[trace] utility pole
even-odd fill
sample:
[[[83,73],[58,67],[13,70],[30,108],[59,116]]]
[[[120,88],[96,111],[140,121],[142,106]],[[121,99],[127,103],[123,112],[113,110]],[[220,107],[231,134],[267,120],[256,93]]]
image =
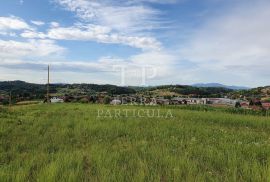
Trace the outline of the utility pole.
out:
[[[50,101],[50,93],[49,95],[50,89],[49,91],[50,87],[49,89],[50,81],[50,67],[48,64],[48,76],[47,89],[47,102],[49,105]]]
[[[12,92],[10,90],[9,99],[9,107],[11,107],[12,103]]]

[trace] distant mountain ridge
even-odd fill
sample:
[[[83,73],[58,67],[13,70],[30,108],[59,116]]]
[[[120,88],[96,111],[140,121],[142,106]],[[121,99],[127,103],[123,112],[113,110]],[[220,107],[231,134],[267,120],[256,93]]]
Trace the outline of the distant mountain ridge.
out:
[[[242,95],[247,95],[253,94],[262,95],[269,94],[269,89],[266,87],[255,89],[249,89],[248,87],[232,86],[228,86],[217,83],[205,83],[195,84],[191,86],[185,85],[167,85],[144,87],[131,87],[133,86],[126,87],[122,87],[114,85],[108,85],[86,84],[72,84],[58,83],[50,84],[50,92],[51,94],[63,96],[64,95],[71,95],[75,96],[82,95],[94,95],[101,92],[107,92],[108,95],[135,94],[149,95],[166,96],[176,96],[183,95],[199,97],[221,97],[225,95],[231,95],[236,94],[240,91]],[[22,81],[0,81],[0,97],[7,97],[11,91],[14,97],[20,98],[24,98],[29,100],[36,99],[41,99],[45,97],[47,90],[46,84],[39,84],[29,83]]]
[[[247,90],[251,89],[251,88],[243,86],[231,86],[225,85],[218,83],[196,83],[198,84],[194,84],[190,86],[197,87],[219,87],[226,88],[234,90]]]
[[[109,95],[134,94],[152,95],[163,96],[192,95],[196,97],[220,97],[229,93],[234,90],[226,88],[220,87],[209,87],[211,88],[203,87],[196,87],[185,85],[163,85],[159,86],[139,87],[122,87],[114,85],[110,85],[84,84],[67,84],[59,83],[57,84],[50,84],[50,94],[61,96],[66,95],[78,96],[81,95],[95,95],[101,92],[105,92]],[[46,84],[39,84],[29,83],[22,81],[4,81],[0,83],[0,96],[7,97],[11,91],[12,95],[18,98],[25,98],[29,100],[34,99],[41,99],[45,97],[47,90]]]

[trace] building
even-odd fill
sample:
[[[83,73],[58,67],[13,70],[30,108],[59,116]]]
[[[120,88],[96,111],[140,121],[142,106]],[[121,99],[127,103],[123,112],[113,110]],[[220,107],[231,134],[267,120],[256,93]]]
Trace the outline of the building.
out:
[[[262,106],[265,110],[269,110],[270,108],[270,102],[262,102]]]
[[[63,99],[55,97],[54,97],[50,99],[51,103],[63,103],[65,101]]]
[[[240,104],[241,108],[245,109],[249,109],[249,102],[247,101],[244,101],[240,102]]]
[[[121,100],[117,99],[115,99],[111,101],[110,104],[113,105],[120,105],[122,103]]]
[[[186,98],[188,99],[184,99],[186,100],[188,104],[195,105],[193,104],[197,105],[200,104],[201,105],[205,105],[206,103],[206,99],[204,98]]]
[[[226,98],[208,98],[207,100],[207,104],[220,105],[233,106],[234,108],[235,104],[236,106],[237,100],[234,100]]]
[[[183,104],[187,105],[185,104],[194,105],[199,105],[197,104],[205,105],[207,103],[207,99],[203,98],[185,98],[175,97],[171,99],[171,103],[174,105],[179,105]]]
[[[169,105],[170,104],[170,100],[168,99],[158,98],[157,100],[156,98],[156,103],[159,105]]]

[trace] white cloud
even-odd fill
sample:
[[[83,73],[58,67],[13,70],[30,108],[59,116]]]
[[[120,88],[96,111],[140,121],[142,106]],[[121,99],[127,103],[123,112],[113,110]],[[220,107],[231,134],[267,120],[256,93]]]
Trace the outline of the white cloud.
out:
[[[210,17],[206,22],[200,22],[203,26],[189,32],[191,36],[184,38],[189,42],[181,42],[182,49],[178,52],[165,50],[157,39],[152,35],[150,30],[162,27],[162,21],[159,17],[163,14],[158,10],[150,7],[151,3],[169,3],[161,0],[131,0],[127,1],[121,0],[117,1],[107,0],[102,1],[92,0],[54,0],[69,11],[75,12],[83,23],[68,27],[62,27],[56,22],[50,22],[50,28],[45,32],[39,32],[33,29],[24,21],[16,17],[0,17],[0,34],[9,35],[8,30],[23,30],[22,37],[29,39],[44,39],[20,42],[0,40],[0,67],[16,69],[15,78],[18,69],[39,68],[49,63],[49,61],[40,62],[30,61],[35,57],[49,56],[62,53],[64,49],[56,44],[56,40],[96,41],[101,43],[120,44],[127,45],[145,50],[144,52],[125,59],[119,58],[101,58],[97,60],[89,60],[89,62],[71,61],[54,61],[50,63],[58,76],[66,77],[71,74],[73,77],[63,82],[96,82],[120,84],[120,72],[111,72],[113,65],[124,65],[128,68],[127,84],[132,85],[140,84],[141,66],[146,65],[154,66],[158,70],[155,78],[150,80],[151,84],[166,84],[170,83],[187,84],[198,82],[221,82],[227,84],[232,84],[256,86],[269,84],[270,50],[270,26],[268,18],[270,14],[270,3],[263,0],[252,4],[246,3],[236,3],[238,7],[219,11],[218,15]],[[6,23],[5,18],[16,19],[17,23]],[[94,77],[86,76],[97,71]],[[170,4],[176,2],[172,0]]]
[[[14,16],[9,16],[11,17],[0,17],[0,30],[16,30],[31,29],[31,27],[23,20],[19,18]]]
[[[195,31],[195,34],[190,39],[189,43],[185,45],[185,48],[181,50],[180,57],[183,59],[191,60],[200,66],[200,73],[206,73],[202,70],[208,70],[208,73],[215,73],[216,76],[205,74],[201,74],[200,78],[210,80],[216,79],[225,80],[228,82],[235,82],[239,81],[243,84],[251,85],[252,79],[259,80],[264,80],[266,85],[270,83],[265,81],[265,74],[267,73],[270,66],[270,26],[269,22],[270,12],[270,3],[265,1],[255,2],[242,4],[233,9],[225,11],[224,14],[210,19],[203,27]]]
[[[53,28],[58,27],[60,26],[58,22],[52,22],[50,23],[51,27],[55,27]]]
[[[75,61],[40,61],[36,60],[34,61],[24,60],[17,56],[17,57],[2,58],[0,53],[0,67],[4,69],[10,69],[11,71],[8,73],[13,73],[15,74],[12,70],[16,70],[16,74],[18,70],[29,70],[33,76],[35,73],[33,72],[39,72],[46,67],[47,64],[50,64],[54,75],[68,75],[72,74],[74,76],[69,80],[65,80],[64,82],[96,82],[98,78],[99,83],[121,84],[121,74],[120,70],[116,69],[115,70],[115,66],[124,66],[126,73],[126,84],[131,85],[140,85],[142,81],[142,70],[145,66],[147,70],[147,84],[157,83],[173,75],[174,68],[173,70],[171,63],[173,63],[176,61],[176,57],[172,56],[168,53],[163,51],[159,51],[153,52],[144,53],[132,56],[127,59],[117,58],[104,57],[97,60],[89,60],[89,62]],[[155,77],[150,78],[153,73],[153,69],[155,69],[156,73]],[[15,53],[18,55],[25,55],[25,53]],[[60,81],[60,77],[57,78],[53,76],[56,80]],[[87,79],[86,75],[90,75],[88,74],[92,75]],[[17,76],[12,75],[12,78]],[[40,77],[39,80],[43,80]],[[39,78],[34,78],[37,80]],[[66,77],[64,76],[62,79]],[[93,80],[91,79],[96,78]]]
[[[36,21],[32,20],[31,23],[38,26],[41,26],[45,24],[45,22],[41,21]]]
[[[58,40],[68,40],[91,41],[96,41],[102,43],[119,44],[128,45],[132,47],[139,48],[147,50],[152,49],[160,49],[161,45],[162,44],[155,39],[156,38],[149,37],[127,36],[115,33],[112,32],[110,28],[102,26],[92,25],[83,25],[85,26],[79,25],[81,26],[65,27],[57,27],[49,29],[47,33],[31,31],[26,31],[21,34],[22,37],[29,38],[46,38]]]
[[[20,59],[24,57],[30,58],[32,59],[38,57],[43,57],[55,55],[61,55],[65,49],[55,44],[55,42],[51,40],[36,40],[32,39],[34,40],[30,40],[22,42],[10,40],[6,41],[4,40],[0,40],[0,58],[4,59],[9,58],[20,58]]]
[[[91,1],[85,0],[54,0],[61,6],[68,10],[76,13],[78,17],[85,21],[89,22],[93,22],[99,25],[106,26],[118,31],[127,33],[155,29],[161,27],[162,22],[159,16],[163,14],[158,10],[144,4],[143,2],[150,2],[154,3],[167,2],[158,0],[131,0],[125,1],[121,0],[119,1],[109,0],[99,1],[95,0]],[[173,1],[168,1],[169,3]]]
[[[136,3],[143,2],[154,3],[167,4],[179,2],[180,0],[129,0],[124,2],[131,3]],[[186,0],[181,0],[183,1],[184,1]]]
[[[168,22],[165,22],[164,13],[150,5],[149,3],[160,3],[164,4],[173,3],[177,2],[174,0],[165,1],[159,0],[118,0],[120,1],[108,0],[101,1],[95,0],[53,0],[59,5],[65,9],[75,13],[78,18],[86,24],[91,24],[89,28],[80,28],[76,27],[62,28],[58,26],[59,29],[53,29],[48,32],[53,37],[69,37],[73,40],[94,40],[103,43],[111,43],[128,45],[136,48],[156,50],[160,49],[162,45],[155,37],[152,30],[161,28],[168,27]],[[100,27],[110,30],[106,33],[99,33],[93,32],[92,27]],[[60,35],[60,32],[67,35]]]
[[[22,32],[21,35],[22,37],[31,39],[35,38],[42,39],[46,39],[48,37],[45,33],[41,32],[33,31],[27,31],[29,30]]]
[[[5,36],[15,37],[18,35],[16,33],[12,32],[8,32],[2,31],[4,32],[0,32],[0,35]]]

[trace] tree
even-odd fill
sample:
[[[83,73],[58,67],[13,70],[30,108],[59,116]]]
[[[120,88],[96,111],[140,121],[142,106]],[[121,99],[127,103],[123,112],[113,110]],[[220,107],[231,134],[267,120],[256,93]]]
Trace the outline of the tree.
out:
[[[106,96],[103,101],[105,105],[106,104],[109,104],[111,100],[112,99],[108,96]]]
[[[236,102],[235,106],[236,108],[240,108],[241,106],[240,102]]]

